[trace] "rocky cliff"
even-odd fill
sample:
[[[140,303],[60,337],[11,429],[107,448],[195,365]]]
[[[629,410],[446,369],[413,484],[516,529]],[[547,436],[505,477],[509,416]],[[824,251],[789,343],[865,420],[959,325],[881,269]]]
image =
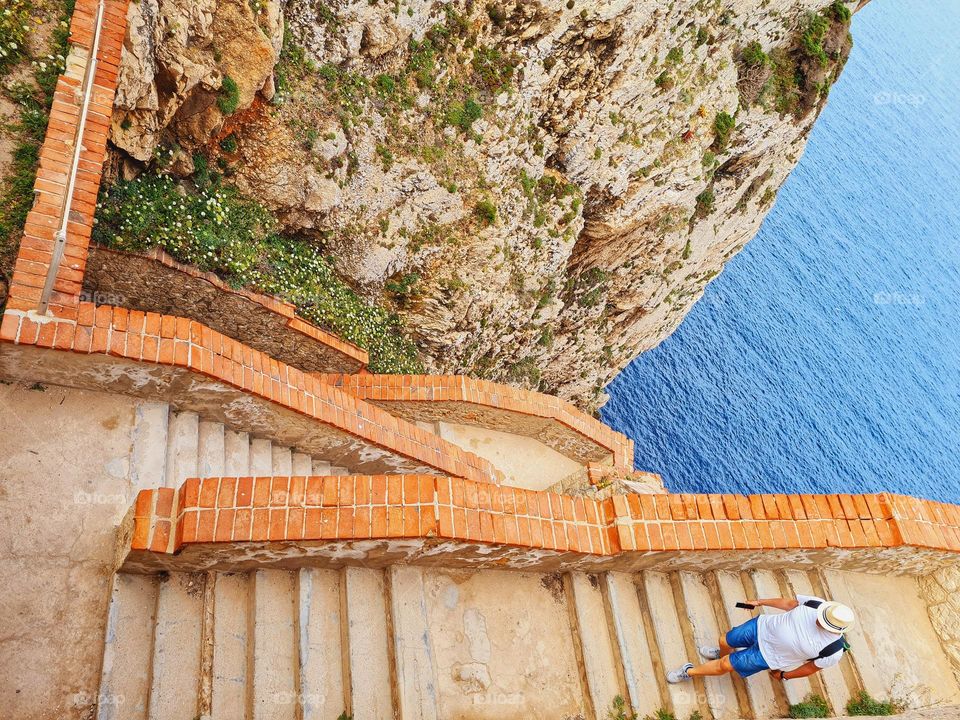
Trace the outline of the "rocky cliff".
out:
[[[113,124],[117,172],[133,175],[158,158],[177,176],[190,177],[199,154],[222,169],[228,181],[269,208],[287,231],[309,238],[335,259],[337,269],[360,293],[396,308],[431,371],[465,373],[537,387],[593,408],[603,401],[602,388],[625,364],[669,335],[725,263],[752,237],[804,147],[807,136],[850,49],[849,5],[818,0],[496,0],[485,5],[471,0],[142,0],[132,5]]]

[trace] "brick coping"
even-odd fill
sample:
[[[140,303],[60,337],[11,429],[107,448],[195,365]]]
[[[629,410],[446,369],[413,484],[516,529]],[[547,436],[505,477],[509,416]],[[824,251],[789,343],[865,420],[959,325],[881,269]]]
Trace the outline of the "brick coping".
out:
[[[636,553],[751,551],[885,550],[903,548],[954,554],[960,552],[960,506],[883,493],[863,495],[734,495],[730,494],[618,495],[603,500],[484,484],[456,478],[427,475],[355,476],[221,477],[188,480],[179,487],[141,490],[128,516],[132,524],[124,552],[174,556],[194,546],[240,547],[248,543],[329,541],[334,542],[393,539],[447,540],[496,547],[607,558]]]
[[[557,423],[596,449],[598,453],[571,452],[571,443],[550,428],[532,428],[525,432],[521,423],[505,429],[539,439],[556,450],[585,464],[611,457],[614,467],[633,470],[634,442],[565,400],[537,392],[458,375],[388,375],[368,374],[356,375],[330,374],[322,376],[324,380],[361,398],[399,413],[401,405],[428,403],[458,403],[456,408],[449,406],[448,412],[454,416],[453,420],[495,429],[503,429],[503,420],[474,412],[472,408],[487,408],[506,413],[545,419]],[[418,408],[408,414],[423,413]]]
[[[180,262],[159,248],[142,253],[122,251],[94,244],[90,246],[84,285],[98,292],[124,296],[129,300],[121,304],[129,308],[188,316],[225,333],[225,328],[216,325],[207,311],[190,314],[182,311],[184,295],[203,306],[204,296],[212,292],[221,299],[230,298],[246,304],[251,312],[256,307],[275,317],[271,319],[280,333],[285,329],[286,338],[275,338],[273,356],[306,371],[329,371],[335,369],[356,372],[366,367],[370,358],[366,350],[316,326],[297,316],[294,305],[278,297],[230,286],[214,273],[202,271],[195,267]],[[177,296],[161,303],[144,296],[151,289],[136,281],[136,273],[126,272],[131,264],[148,267],[158,286]],[[234,338],[270,353],[263,345],[263,338],[257,337],[259,327],[251,327],[245,337],[242,326]],[[327,363],[326,369],[320,356],[331,351],[341,357],[340,367]],[[312,354],[319,357],[313,362],[302,357],[310,354],[310,345],[320,344]],[[295,350],[301,362],[286,358]],[[118,274],[122,278],[133,275],[133,282],[115,278]],[[248,324],[247,312],[238,315]],[[137,296],[133,302],[129,301],[131,294]],[[187,302],[187,307],[193,309],[194,303]]]
[[[0,324],[0,349],[6,343],[174,368],[217,381],[245,393],[347,433],[375,447],[382,448],[441,472],[484,482],[500,482],[504,476],[488,461],[383,410],[323,382],[188,318],[133,311],[118,307],[80,302],[75,320],[7,310]]]

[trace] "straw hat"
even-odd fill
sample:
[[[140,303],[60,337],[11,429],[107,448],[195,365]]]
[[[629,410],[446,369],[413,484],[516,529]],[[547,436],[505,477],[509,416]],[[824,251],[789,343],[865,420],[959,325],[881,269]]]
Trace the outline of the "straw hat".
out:
[[[817,620],[821,627],[832,633],[841,634],[854,625],[855,621],[855,615],[852,609],[845,605],[837,602],[829,601],[821,604],[817,610]]]

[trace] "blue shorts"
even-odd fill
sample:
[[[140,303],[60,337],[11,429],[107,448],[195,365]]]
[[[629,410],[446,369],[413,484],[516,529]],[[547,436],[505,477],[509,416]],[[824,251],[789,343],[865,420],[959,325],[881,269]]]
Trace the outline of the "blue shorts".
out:
[[[769,670],[769,665],[760,652],[758,641],[758,633],[757,629],[758,617],[752,619],[730,630],[725,636],[726,644],[738,650],[729,656],[731,664],[735,670],[741,677],[745,678],[763,670]]]

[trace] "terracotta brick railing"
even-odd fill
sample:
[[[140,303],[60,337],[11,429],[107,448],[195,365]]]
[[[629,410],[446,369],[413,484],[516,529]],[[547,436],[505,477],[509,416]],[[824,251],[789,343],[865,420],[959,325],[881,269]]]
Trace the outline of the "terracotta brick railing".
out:
[[[407,475],[399,476],[191,478],[178,489],[168,488],[141,491],[134,506],[131,551],[168,555],[206,544],[237,546],[247,543],[400,539],[447,540],[536,551],[610,557],[626,554],[659,552],[888,549],[902,547],[953,553],[960,552],[960,507],[890,494],[860,495],[619,495],[600,500],[482,484],[449,477]]]
[[[486,460],[340,390],[198,323],[184,318],[80,302],[76,320],[31,315],[8,310],[0,325],[0,340],[14,343],[20,348],[59,350],[115,364],[115,372],[106,375],[113,380],[122,368],[119,361],[141,363],[143,367],[131,372],[130,386],[123,389],[130,394],[147,396],[161,379],[155,377],[152,384],[142,376],[153,368],[168,368],[200,378],[208,378],[256,398],[341,431],[365,442],[371,447],[411,459],[424,468],[486,482],[499,482],[503,475]],[[97,388],[103,375],[98,368],[71,367],[67,358],[60,363],[39,363],[34,371],[36,379],[83,387],[85,381]],[[180,405],[187,406],[197,391],[181,381]],[[226,397],[216,397],[214,405],[225,405]],[[14,364],[29,361],[11,354]]]
[[[10,285],[6,308],[23,311],[37,309],[54,254],[55,240],[66,198],[71,162],[80,120],[82,102],[81,91],[82,67],[78,67],[92,42],[98,3],[94,0],[78,0],[70,25],[71,52],[68,57],[67,72],[58,78],[45,139],[40,151],[39,167],[35,184],[35,202],[27,217],[18,255]],[[106,0],[93,89],[81,143],[83,148],[72,198],[63,260],[57,269],[49,308],[51,313],[62,318],[75,319],[79,301],[109,132],[120,57],[126,29],[127,0]]]
[[[583,412],[567,401],[541,393],[462,376],[398,375],[324,375],[324,380],[361,398],[389,410],[393,414],[410,419],[472,424],[536,438],[563,454],[585,464],[609,458],[616,467],[632,469],[634,446],[629,438]]]

